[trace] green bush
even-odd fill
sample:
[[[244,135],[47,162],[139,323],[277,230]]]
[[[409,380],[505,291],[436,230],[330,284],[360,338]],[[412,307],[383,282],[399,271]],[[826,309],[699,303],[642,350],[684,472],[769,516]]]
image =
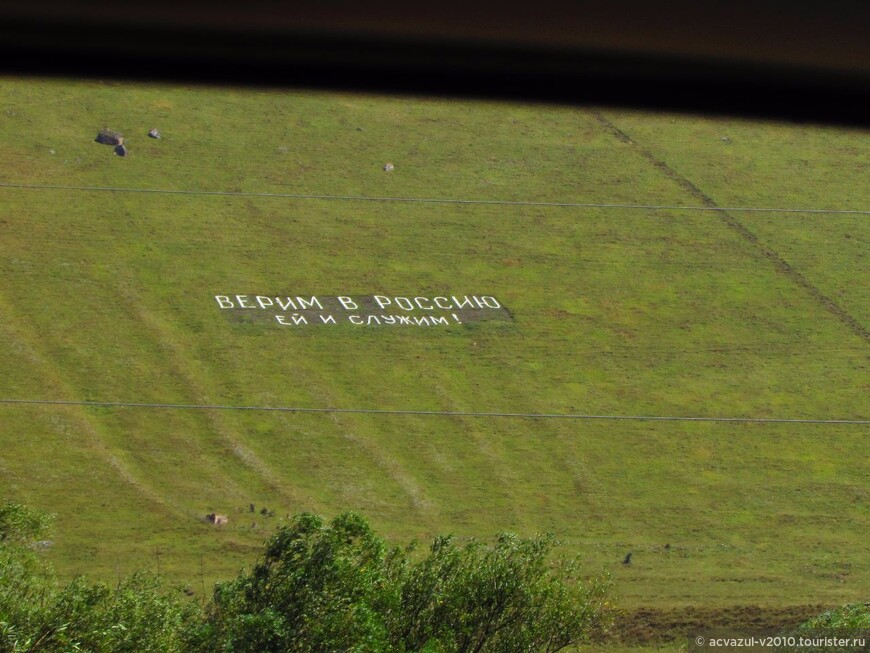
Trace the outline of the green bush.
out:
[[[491,546],[474,540],[461,546],[451,537],[436,537],[426,557],[414,558],[412,549],[389,549],[358,514],[345,513],[328,524],[315,515],[302,514],[271,538],[262,559],[252,571],[218,587],[199,641],[202,650],[276,652],[280,651],[307,652],[330,650],[377,651],[428,651],[442,653],[505,653],[513,651],[555,651],[607,630],[611,620],[606,597],[609,584],[603,580],[582,581],[575,561],[547,562],[554,545],[552,538],[523,539],[510,534],[499,535]]]
[[[300,514],[267,541],[263,555],[252,570],[216,587],[207,609],[162,588],[158,577],[138,573],[114,586],[79,578],[60,588],[50,567],[38,557],[32,546],[51,520],[45,515],[16,504],[0,505],[0,653],[36,652],[171,653],[184,651],[283,652],[313,653],[321,651],[463,653],[553,652],[607,631],[613,619],[606,598],[610,583],[605,579],[583,580],[576,561],[553,557],[553,538],[525,539],[501,533],[490,545],[475,540],[461,544],[451,537],[437,537],[425,555],[415,555],[415,547],[389,548],[360,515],[345,512],[328,523],[314,514]]]
[[[805,622],[788,635],[792,637],[819,641],[819,645],[803,645],[791,647],[784,647],[780,649],[782,653],[854,653],[858,651],[870,651],[870,603],[853,603],[823,613]],[[844,647],[820,641],[826,638],[835,638],[850,639],[858,637],[864,640],[863,646],[857,646],[850,643]]]
[[[76,651],[99,653],[150,652],[170,653],[186,650],[185,635],[202,618],[199,607],[180,598],[177,593],[165,593],[156,577],[138,573],[113,587],[103,583],[92,583],[80,577],[60,588],[51,569],[33,550],[34,540],[43,535],[50,520],[49,516],[17,504],[7,503],[0,506],[0,653],[36,652],[65,653]]]

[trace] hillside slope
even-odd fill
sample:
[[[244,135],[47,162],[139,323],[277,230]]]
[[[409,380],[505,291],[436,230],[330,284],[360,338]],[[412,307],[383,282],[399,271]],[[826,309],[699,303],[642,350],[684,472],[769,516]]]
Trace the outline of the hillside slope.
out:
[[[264,536],[289,512],[360,510],[396,542],[441,532],[485,536],[499,530],[554,531],[595,570],[612,571],[625,605],[833,604],[861,598],[869,583],[867,426],[860,424],[622,420],[409,413],[400,411],[833,420],[870,420],[868,214],[695,211],[673,207],[746,207],[868,210],[868,133],[578,109],[353,96],[5,79],[0,88],[0,356],[0,399],[185,405],[189,408],[0,403],[0,493],[59,513],[52,558],[62,571],[110,576],[146,565],[197,587],[246,565]],[[336,325],[282,326],[270,310],[224,310],[214,296],[324,297],[377,295],[388,297],[493,297],[508,310],[505,319],[431,325],[355,325],[340,311]],[[125,159],[92,140],[103,125],[125,133],[130,153]],[[298,412],[195,408],[189,406],[282,407],[396,412]],[[364,198],[459,199],[497,203],[377,201]],[[212,511],[229,514],[229,525],[217,530],[202,519]],[[387,315],[427,315],[392,305]],[[630,568],[619,564],[627,551],[635,552]]]

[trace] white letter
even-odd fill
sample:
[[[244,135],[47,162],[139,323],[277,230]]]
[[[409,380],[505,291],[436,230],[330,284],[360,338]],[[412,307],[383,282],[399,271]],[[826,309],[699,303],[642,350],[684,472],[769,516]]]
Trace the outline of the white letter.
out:
[[[266,309],[267,306],[271,306],[275,303],[268,297],[260,296],[256,296],[256,300],[262,309]]]
[[[337,298],[342,305],[346,310],[354,310],[358,309],[358,305],[349,297],[344,297],[340,296]]]
[[[398,306],[404,310],[409,311],[413,310],[414,306],[408,298],[402,297],[396,297],[395,302]],[[408,305],[407,306],[403,305],[403,303]]]
[[[216,295],[215,298],[219,305],[221,309],[233,308],[234,305],[228,296],[224,296]]]
[[[385,307],[391,303],[391,301],[388,297],[376,295],[375,294],[374,299],[378,305],[381,309]]]
[[[256,308],[253,306],[249,305],[245,303],[247,299],[247,295],[236,295],[236,299],[238,303],[240,308]]]
[[[320,315],[320,320],[321,318],[322,323],[326,324],[330,323],[335,324],[336,322],[333,316],[331,315]]]
[[[312,296],[310,300],[308,301],[301,297],[296,296],[297,301],[301,310],[307,308],[313,308],[315,305],[318,309],[323,310],[323,308],[316,296]]]

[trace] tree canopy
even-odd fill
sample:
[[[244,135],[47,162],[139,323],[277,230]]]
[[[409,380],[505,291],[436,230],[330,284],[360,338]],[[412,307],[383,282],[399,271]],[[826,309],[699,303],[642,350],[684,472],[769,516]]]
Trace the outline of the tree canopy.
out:
[[[328,523],[313,514],[300,514],[268,541],[264,555],[252,571],[217,587],[202,639],[208,650],[313,652],[325,650],[384,651],[436,651],[446,653],[506,653],[512,651],[554,652],[608,628],[611,616],[606,598],[609,585],[605,579],[582,579],[575,560],[549,559],[555,543],[552,537],[526,539],[510,534],[499,534],[491,545],[474,540],[461,544],[449,536],[436,537],[425,555],[414,555],[416,547],[389,548],[357,513],[344,513]]]
[[[551,653],[607,631],[612,619],[606,578],[584,579],[575,560],[554,556],[555,541],[549,536],[528,539],[505,533],[488,543],[475,540],[461,542],[450,536],[437,536],[426,551],[388,546],[359,514],[347,512],[329,521],[307,512],[297,516],[271,536],[254,568],[216,586],[212,599],[204,606],[162,586],[158,577],[138,573],[114,586],[79,578],[62,587],[32,545],[51,521],[47,515],[18,504],[0,505],[0,653],[26,651],[159,652],[192,651],[308,652],[342,650],[362,652],[497,653],[528,651]]]

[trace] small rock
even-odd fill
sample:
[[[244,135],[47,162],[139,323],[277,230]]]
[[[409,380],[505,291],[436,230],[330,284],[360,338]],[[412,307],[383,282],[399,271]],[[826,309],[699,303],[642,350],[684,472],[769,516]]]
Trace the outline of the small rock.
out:
[[[394,170],[394,165],[391,163],[386,163],[383,168],[385,172],[389,172]]]
[[[123,144],[123,136],[118,132],[106,128],[104,128],[99,131],[95,140],[100,143],[115,146]]]
[[[148,133],[148,137],[155,139],[160,139],[161,137],[161,133],[156,129],[150,129]]]
[[[123,144],[118,144],[114,149],[114,153],[119,156],[124,157],[127,155],[128,151],[125,145]]]

